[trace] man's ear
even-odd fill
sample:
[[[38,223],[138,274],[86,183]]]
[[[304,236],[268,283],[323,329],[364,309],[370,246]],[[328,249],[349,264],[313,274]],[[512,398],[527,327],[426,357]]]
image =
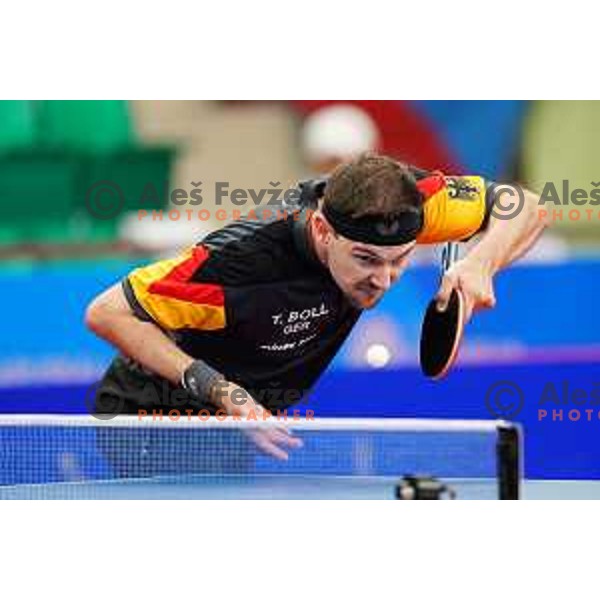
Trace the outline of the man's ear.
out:
[[[320,210],[316,210],[313,215],[314,231],[320,243],[326,244],[328,243],[333,233],[333,231],[330,225]]]

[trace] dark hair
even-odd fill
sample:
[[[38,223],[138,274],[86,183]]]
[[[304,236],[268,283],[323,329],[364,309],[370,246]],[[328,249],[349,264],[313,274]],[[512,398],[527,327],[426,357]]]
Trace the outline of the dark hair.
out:
[[[417,188],[415,179],[408,166],[385,156],[370,153],[366,153],[351,161],[341,165],[334,170],[327,183],[323,198],[325,203],[337,211],[351,217],[359,217],[369,215],[379,215],[384,216],[396,214],[406,209],[421,208],[421,196]]]

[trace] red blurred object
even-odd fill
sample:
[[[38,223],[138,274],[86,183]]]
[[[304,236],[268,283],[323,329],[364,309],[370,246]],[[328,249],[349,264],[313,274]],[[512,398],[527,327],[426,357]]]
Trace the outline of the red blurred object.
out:
[[[444,143],[432,129],[430,124],[417,113],[409,101],[387,101],[367,100],[345,101],[319,100],[296,100],[291,102],[298,109],[300,113],[306,115],[319,108],[336,103],[351,104],[361,107],[374,119],[380,128],[381,140],[380,152],[416,166],[426,169],[437,169],[455,174],[461,174],[463,170],[452,157],[451,153]]]

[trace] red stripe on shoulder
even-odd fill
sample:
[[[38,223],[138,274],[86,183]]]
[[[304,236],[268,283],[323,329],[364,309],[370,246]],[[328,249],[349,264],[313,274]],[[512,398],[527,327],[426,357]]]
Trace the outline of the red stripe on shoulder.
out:
[[[436,172],[422,179],[417,181],[417,186],[419,190],[424,196],[425,200],[430,198],[446,186],[445,176],[440,172]]]
[[[199,304],[205,304],[220,307],[225,306],[224,289],[220,285],[194,282],[188,281],[209,257],[209,250],[202,246],[197,246],[192,251],[192,256],[175,267],[164,277],[150,285],[148,291],[155,294]]]

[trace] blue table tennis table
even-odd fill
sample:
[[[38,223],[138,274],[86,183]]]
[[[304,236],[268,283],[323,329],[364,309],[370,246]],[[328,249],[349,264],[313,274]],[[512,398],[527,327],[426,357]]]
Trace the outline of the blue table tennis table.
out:
[[[0,499],[98,499],[137,500],[146,499],[183,500],[206,499],[210,500],[251,499],[299,500],[303,499],[342,500],[377,500],[394,499],[398,478],[385,477],[319,476],[289,475],[257,475],[250,476],[187,476],[161,477],[145,480],[115,480],[21,485],[0,487]],[[600,481],[525,481],[522,487],[522,498],[527,499],[600,499]],[[477,500],[497,498],[496,483],[493,479],[458,479],[445,482],[455,489],[459,499],[470,499]]]

